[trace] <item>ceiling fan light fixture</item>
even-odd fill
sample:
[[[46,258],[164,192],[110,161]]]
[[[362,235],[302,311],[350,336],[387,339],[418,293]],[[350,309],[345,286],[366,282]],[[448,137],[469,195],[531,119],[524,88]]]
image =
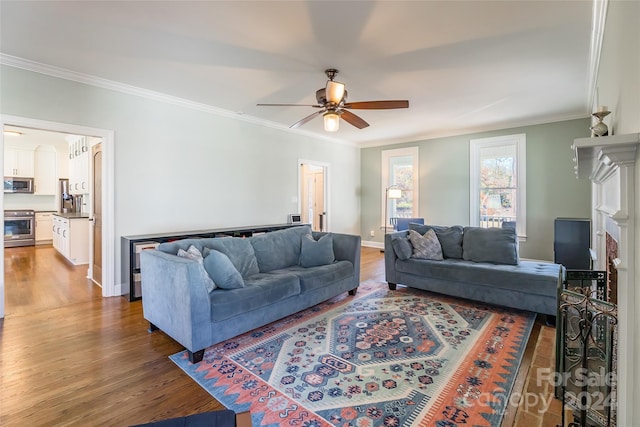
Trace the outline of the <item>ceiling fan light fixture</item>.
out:
[[[324,127],[325,131],[329,132],[333,132],[338,131],[339,127],[340,115],[333,111],[329,111],[323,114],[324,123]]]
[[[342,100],[344,96],[345,92],[345,85],[346,84],[330,80],[327,82],[325,95],[327,101],[332,103],[339,104]]]

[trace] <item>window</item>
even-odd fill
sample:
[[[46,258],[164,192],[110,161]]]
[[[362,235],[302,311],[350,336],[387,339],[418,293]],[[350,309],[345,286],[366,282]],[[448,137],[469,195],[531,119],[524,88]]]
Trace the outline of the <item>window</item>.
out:
[[[409,147],[382,151],[382,163],[381,214],[382,222],[386,221],[390,222],[389,218],[400,217],[405,217],[409,218],[418,216],[418,179],[419,175],[418,162],[418,147]],[[397,199],[393,198],[387,198],[387,188],[401,188],[401,197]],[[385,200],[387,200],[386,215],[385,219]],[[389,222],[385,226],[390,226]]]
[[[525,171],[526,159],[526,134],[519,134],[500,137],[476,139],[470,141],[470,225],[484,227],[495,227],[512,226],[514,222],[519,238],[526,238],[526,175]]]

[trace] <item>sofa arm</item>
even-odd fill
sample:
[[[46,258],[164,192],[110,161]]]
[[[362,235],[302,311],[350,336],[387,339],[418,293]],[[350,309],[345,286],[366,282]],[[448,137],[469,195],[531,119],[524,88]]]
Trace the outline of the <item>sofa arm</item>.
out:
[[[204,348],[209,345],[211,336],[211,312],[209,296],[201,274],[200,266],[196,261],[179,257],[156,250],[147,250],[140,253],[140,258],[143,314],[144,318],[181,344],[190,351],[195,352]]]
[[[358,287],[360,280],[360,268],[361,246],[361,238],[359,235],[355,235],[336,233],[332,233],[334,254],[336,260],[346,260],[351,262],[354,267],[354,288]],[[311,232],[315,240],[329,233],[323,232]]]
[[[397,259],[398,259],[392,245],[392,241],[394,238],[405,237],[409,234],[407,230],[397,232],[385,234],[384,239],[384,247],[385,269],[385,280],[389,283],[394,284],[398,284],[395,267]]]

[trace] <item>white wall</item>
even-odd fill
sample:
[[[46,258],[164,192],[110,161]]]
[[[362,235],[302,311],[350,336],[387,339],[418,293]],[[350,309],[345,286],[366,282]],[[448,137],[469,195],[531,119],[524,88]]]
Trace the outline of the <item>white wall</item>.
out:
[[[115,131],[115,193],[116,279],[120,278],[120,236],[259,224],[286,223],[287,214],[297,211],[298,168],[297,163],[299,158],[328,163],[331,171],[330,182],[331,231],[358,234],[359,230],[359,201],[360,153],[357,147],[330,142],[191,109],[6,66],[0,68],[0,113],[9,115],[111,130]]]
[[[597,83],[599,104],[608,106],[612,113],[609,121],[605,120],[614,134],[640,133],[640,1],[610,1],[608,9]],[[622,373],[623,379],[630,388],[625,402],[621,402],[621,409],[624,408],[619,415],[618,425],[640,425],[640,407],[631,402],[640,402],[640,339],[635,339],[635,346],[628,355],[633,372]],[[634,239],[635,267],[640,266],[640,229],[640,174],[638,170],[640,163],[640,152],[636,159],[635,194],[635,225],[636,235]],[[635,292],[635,301],[631,306],[640,307],[640,268],[636,268],[634,279]],[[629,325],[629,334],[637,334],[640,329],[640,316],[635,314],[635,325]],[[629,339],[621,335],[620,340]]]

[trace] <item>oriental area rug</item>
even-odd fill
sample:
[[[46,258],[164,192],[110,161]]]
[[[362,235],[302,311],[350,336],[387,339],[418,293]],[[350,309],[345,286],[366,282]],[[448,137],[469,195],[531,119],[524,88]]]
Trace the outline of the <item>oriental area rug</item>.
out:
[[[290,426],[295,427],[350,426],[368,427],[383,426],[499,426],[535,319],[534,314],[461,300],[400,286],[393,292],[383,283],[363,282],[354,298],[345,294],[276,322],[208,348],[201,363],[194,365],[189,362],[186,351],[170,356],[173,361],[224,406],[237,412],[251,411],[253,426]]]

